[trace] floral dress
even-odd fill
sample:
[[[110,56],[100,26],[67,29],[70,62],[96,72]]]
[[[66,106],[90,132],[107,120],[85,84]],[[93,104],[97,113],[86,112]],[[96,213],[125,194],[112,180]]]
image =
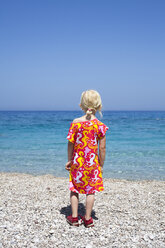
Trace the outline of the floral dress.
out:
[[[102,122],[95,118],[95,119],[83,122],[71,123],[67,137],[68,140],[74,144],[74,147],[72,160],[69,177],[69,189],[74,192],[83,194],[87,194],[94,193],[97,191],[104,191],[102,176],[101,169],[99,162],[98,151],[98,141],[104,136],[106,132],[109,128]]]

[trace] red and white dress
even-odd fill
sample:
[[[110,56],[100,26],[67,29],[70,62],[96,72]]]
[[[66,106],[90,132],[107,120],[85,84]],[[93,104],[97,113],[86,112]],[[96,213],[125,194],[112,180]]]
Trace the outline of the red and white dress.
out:
[[[67,138],[70,142],[74,143],[74,148],[71,166],[69,177],[69,189],[74,192],[83,194],[87,194],[94,193],[97,191],[104,191],[102,176],[101,169],[99,162],[98,153],[98,141],[104,136],[106,132],[109,128],[102,122],[95,118],[95,119],[87,121],[74,123],[72,122],[70,126]]]

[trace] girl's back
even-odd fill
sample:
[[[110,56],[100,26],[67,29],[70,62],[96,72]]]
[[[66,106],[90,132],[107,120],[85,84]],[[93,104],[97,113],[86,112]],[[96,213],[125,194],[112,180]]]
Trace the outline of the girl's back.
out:
[[[85,227],[90,227],[94,226],[92,216],[91,218],[91,213],[94,202],[94,194],[96,191],[100,191],[104,190],[103,184],[102,175],[103,166],[105,158],[105,146],[106,142],[105,133],[108,128],[105,124],[100,121],[95,117],[95,114],[98,110],[101,114],[102,105],[101,98],[98,92],[93,90],[89,90],[82,93],[80,107],[85,112],[85,116],[76,119],[71,123],[67,137],[68,141],[68,161],[65,167],[69,172],[69,188],[71,192],[70,196],[72,211],[72,215],[67,216],[67,221],[70,225],[79,226],[78,217],[78,193],[86,194],[86,214],[82,219]],[[98,143],[99,145],[99,155],[98,152]]]

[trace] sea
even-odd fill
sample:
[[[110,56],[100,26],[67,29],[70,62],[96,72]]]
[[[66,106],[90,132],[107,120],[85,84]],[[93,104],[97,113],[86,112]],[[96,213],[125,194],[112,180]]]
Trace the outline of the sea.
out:
[[[78,118],[84,114],[80,111],[0,111],[0,172],[13,172],[26,173],[36,175],[51,174],[58,177],[68,177],[68,171],[65,170],[65,164],[67,161],[67,136],[70,125],[73,119]],[[165,180],[165,111],[103,111],[103,117],[96,115],[99,120],[106,124],[109,128],[106,134],[106,157],[103,174],[103,178],[112,178],[132,180]]]

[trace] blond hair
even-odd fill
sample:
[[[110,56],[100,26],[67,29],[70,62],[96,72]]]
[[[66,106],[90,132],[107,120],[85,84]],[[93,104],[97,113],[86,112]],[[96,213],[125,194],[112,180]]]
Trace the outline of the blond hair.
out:
[[[102,103],[100,95],[97,91],[93,90],[86,90],[88,91],[84,91],[81,96],[80,105],[83,111],[88,115],[95,114],[98,110],[100,114],[101,117],[102,115],[101,111],[102,107]]]

